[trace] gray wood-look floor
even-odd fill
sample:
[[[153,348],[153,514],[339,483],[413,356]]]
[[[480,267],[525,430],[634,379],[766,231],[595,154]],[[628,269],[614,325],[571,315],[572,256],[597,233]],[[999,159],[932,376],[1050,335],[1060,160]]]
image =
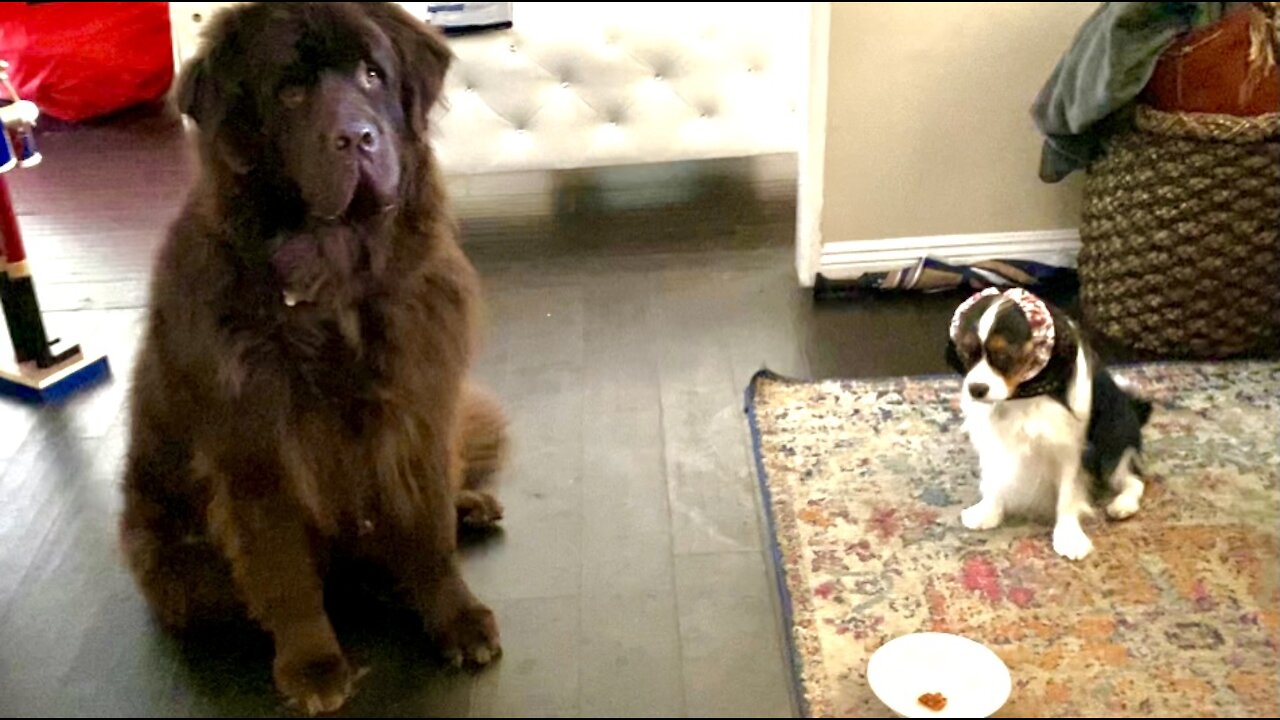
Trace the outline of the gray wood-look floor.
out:
[[[479,375],[504,398],[514,422],[515,453],[498,489],[508,509],[504,534],[465,548],[465,574],[497,611],[506,649],[500,664],[475,676],[438,668],[411,619],[343,593],[334,609],[348,654],[373,669],[344,715],[785,716],[792,713],[790,681],[741,398],[748,379],[761,367],[801,376],[906,374],[944,371],[941,340],[955,296],[817,304],[793,280],[794,157],[569,173],[458,178],[453,184],[471,255],[485,278],[490,320]],[[181,131],[168,118],[143,116],[98,127],[48,131],[40,138],[46,164],[9,175],[49,324],[67,337],[108,350],[115,379],[58,407],[32,408],[0,400],[0,715],[99,716],[271,715],[286,712],[271,688],[268,644],[251,628],[235,626],[183,644],[163,635],[152,622],[121,563],[115,535],[120,463],[125,441],[123,399],[146,293],[150,258],[194,171]]]

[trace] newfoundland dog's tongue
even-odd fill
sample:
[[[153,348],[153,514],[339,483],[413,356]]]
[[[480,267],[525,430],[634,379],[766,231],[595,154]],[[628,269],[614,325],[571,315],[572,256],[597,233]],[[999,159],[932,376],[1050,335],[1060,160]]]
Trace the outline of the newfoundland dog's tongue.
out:
[[[322,224],[302,233],[287,235],[278,239],[270,258],[271,265],[286,294],[286,304],[292,296],[295,301],[309,302],[315,300],[329,287],[350,281],[358,269],[361,247],[358,234],[341,224]]]
[[[278,246],[271,257],[271,264],[280,279],[285,282],[295,281],[301,277],[313,273],[312,268],[320,261],[320,247],[316,239],[308,236],[292,236],[284,239]]]

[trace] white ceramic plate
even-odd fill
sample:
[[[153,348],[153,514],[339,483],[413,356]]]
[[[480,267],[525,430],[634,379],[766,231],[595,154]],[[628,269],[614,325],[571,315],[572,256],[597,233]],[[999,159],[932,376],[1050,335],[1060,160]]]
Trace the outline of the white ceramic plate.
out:
[[[876,651],[868,662],[867,679],[872,690],[882,702],[899,715],[913,718],[988,717],[1003,706],[1011,693],[1011,676],[1005,663],[987,647],[963,637],[944,633],[918,633],[894,638]],[[919,697],[926,693],[940,693],[948,700],[943,710],[935,712],[920,704]]]

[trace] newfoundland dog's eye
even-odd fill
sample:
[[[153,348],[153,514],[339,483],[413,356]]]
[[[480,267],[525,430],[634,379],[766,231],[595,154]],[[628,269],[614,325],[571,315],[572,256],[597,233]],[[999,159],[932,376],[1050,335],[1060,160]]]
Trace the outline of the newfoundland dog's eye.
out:
[[[296,85],[292,85],[284,88],[279,92],[279,99],[287,108],[294,108],[302,104],[306,96],[306,91],[304,87]]]
[[[385,80],[385,74],[381,67],[371,63],[367,63],[364,67],[360,75],[360,82],[367,88],[373,88],[381,85]]]

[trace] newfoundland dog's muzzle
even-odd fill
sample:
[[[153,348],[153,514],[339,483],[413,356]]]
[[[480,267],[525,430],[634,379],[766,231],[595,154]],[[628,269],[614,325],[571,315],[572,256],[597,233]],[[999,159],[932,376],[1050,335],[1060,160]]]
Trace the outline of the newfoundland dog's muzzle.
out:
[[[401,172],[395,144],[380,114],[365,95],[369,85],[382,82],[381,69],[360,62],[354,73],[345,75],[329,70],[309,92],[299,87],[287,87],[282,92],[282,101],[288,108],[282,151],[287,175],[295,181],[310,217],[324,221],[360,220],[385,212],[395,205]]]

